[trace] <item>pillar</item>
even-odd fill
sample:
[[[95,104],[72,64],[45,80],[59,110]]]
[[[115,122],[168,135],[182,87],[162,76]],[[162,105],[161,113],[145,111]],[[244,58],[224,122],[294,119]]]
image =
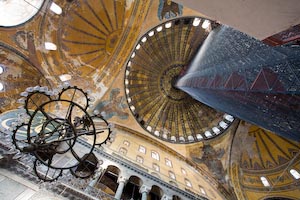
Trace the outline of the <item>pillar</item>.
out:
[[[300,76],[299,71],[300,67],[300,47],[284,46],[272,47],[250,37],[245,34],[226,26],[220,26],[211,31],[203,44],[189,64],[185,73],[176,83],[176,87],[191,95],[195,99],[217,110],[225,112],[243,120],[259,126],[285,137],[295,140],[300,141]]]
[[[100,170],[99,168],[93,176],[92,180],[90,181],[88,186],[86,187],[85,192],[89,193],[87,192],[96,185],[98,181],[101,176],[101,175],[104,170],[100,168]]]
[[[121,198],[123,191],[123,190],[128,179],[126,177],[120,176],[119,175],[118,182],[119,184],[116,192],[114,197],[116,198],[114,199],[119,199],[117,200],[121,199]]]
[[[147,197],[149,192],[151,188],[145,185],[143,185],[140,189],[140,191],[139,191],[142,195],[142,200],[147,200]]]
[[[102,170],[101,169],[97,171],[96,172],[93,177],[94,178],[90,181],[89,185],[90,187],[94,187],[98,181],[98,180],[100,177],[102,173]]]

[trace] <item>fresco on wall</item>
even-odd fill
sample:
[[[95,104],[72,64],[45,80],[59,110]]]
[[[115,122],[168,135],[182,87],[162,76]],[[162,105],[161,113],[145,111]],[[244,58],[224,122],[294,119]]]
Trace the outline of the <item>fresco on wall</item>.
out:
[[[170,19],[175,17],[183,15],[182,14],[183,6],[174,2],[170,0],[159,0],[158,15],[158,17],[160,21],[164,19]]]
[[[128,118],[129,114],[124,111],[127,106],[126,101],[124,96],[119,96],[120,92],[120,90],[119,88],[115,88],[111,90],[109,99],[104,101],[103,101],[96,106],[95,109],[100,111],[105,118],[108,119],[113,118],[111,117],[116,116],[121,119],[125,120]]]
[[[223,149],[222,148],[217,150],[212,146],[208,144],[204,144],[204,145],[200,151],[198,152],[202,152],[202,155],[197,155],[193,153],[191,153],[191,157],[193,161],[199,164],[203,163],[204,164],[207,166],[210,171],[214,174],[217,179],[223,183],[225,182],[225,176],[226,174],[222,164],[221,160],[225,153],[225,150]]]
[[[23,55],[9,46],[0,46],[0,61],[2,72],[0,75],[0,81],[3,85],[3,89],[0,92],[0,111],[3,112],[10,109],[18,107],[20,105],[15,104],[17,99],[20,98],[19,94],[24,91],[27,87],[31,87],[37,85],[42,85],[50,87],[47,80],[40,72],[40,71],[27,60],[24,55]]]
[[[28,35],[33,34],[32,32],[18,31],[13,37],[14,42],[16,43],[18,47],[24,50],[28,50]]]

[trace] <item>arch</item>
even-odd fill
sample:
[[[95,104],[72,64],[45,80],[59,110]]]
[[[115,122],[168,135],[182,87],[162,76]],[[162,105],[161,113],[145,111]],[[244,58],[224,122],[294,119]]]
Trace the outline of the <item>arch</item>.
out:
[[[131,176],[128,181],[124,188],[121,199],[125,200],[136,199],[141,199],[142,195],[139,191],[142,185],[143,185],[143,181],[137,176]]]
[[[176,177],[174,172],[172,171],[167,172],[169,173],[169,177],[174,180],[176,180]]]
[[[260,177],[262,184],[266,187],[270,187],[270,184],[266,177],[262,176],[263,177]]]
[[[127,153],[127,149],[123,147],[122,146],[119,150],[119,152],[120,154],[125,156]]]
[[[295,179],[300,179],[300,174],[297,170],[293,169],[292,170],[291,168],[290,173],[293,177]]]
[[[172,200],[181,200],[181,198],[179,196],[175,195],[173,195]]]
[[[159,186],[155,185],[153,185],[149,193],[149,196],[151,200],[159,200],[161,199],[163,195],[163,191]]]
[[[187,186],[191,188],[192,188],[192,183],[191,185],[190,179],[189,181],[186,177],[185,180],[185,182],[186,186]]]
[[[129,147],[130,146],[130,142],[128,140],[124,140],[123,143],[125,146]]]
[[[160,167],[157,163],[153,163],[153,169],[158,172],[160,172]]]
[[[142,156],[137,155],[136,157],[136,161],[141,164],[143,164],[144,160]]]
[[[114,196],[118,187],[118,178],[120,173],[120,169],[118,167],[111,165],[110,164],[104,172],[103,172],[95,186],[97,188],[110,195]]]

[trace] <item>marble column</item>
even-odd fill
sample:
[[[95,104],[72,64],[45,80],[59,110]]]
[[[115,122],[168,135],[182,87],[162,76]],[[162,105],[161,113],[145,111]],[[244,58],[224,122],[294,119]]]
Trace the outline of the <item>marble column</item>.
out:
[[[100,170],[99,168],[93,176],[92,180],[90,181],[88,186],[86,187],[85,192],[87,192],[91,189],[89,188],[93,188],[97,183],[102,174],[103,170],[100,168]]]
[[[93,178],[90,182],[89,185],[90,187],[94,187],[98,181],[98,180],[100,177],[102,173],[102,170],[101,169],[99,170],[94,174]]]
[[[119,184],[116,192],[114,197],[116,197],[114,198],[120,200],[123,192],[123,190],[128,179],[127,177],[119,176],[118,181]]]
[[[140,189],[140,191],[139,191],[142,195],[142,200],[147,200],[147,198],[148,194],[151,189],[151,188],[145,185],[143,185]]]

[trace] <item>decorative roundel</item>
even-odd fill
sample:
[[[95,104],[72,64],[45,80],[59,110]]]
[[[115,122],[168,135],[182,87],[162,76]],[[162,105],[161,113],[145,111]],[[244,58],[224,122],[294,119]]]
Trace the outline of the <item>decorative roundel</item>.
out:
[[[20,25],[26,22],[36,15],[38,13],[44,2],[44,0],[32,0],[28,1],[12,0],[3,0],[1,1],[0,2],[0,26],[7,27],[11,27],[15,26]]]
[[[190,143],[213,138],[224,132],[235,119],[231,116],[217,111],[195,100],[187,94],[175,87],[176,82],[183,70],[185,70],[189,62],[199,47],[204,41],[215,23],[209,20],[197,17],[183,17],[167,21],[155,27],[142,36],[136,45],[126,65],[125,76],[125,91],[129,107],[139,124],[147,131],[153,135],[163,140],[175,143]]]

